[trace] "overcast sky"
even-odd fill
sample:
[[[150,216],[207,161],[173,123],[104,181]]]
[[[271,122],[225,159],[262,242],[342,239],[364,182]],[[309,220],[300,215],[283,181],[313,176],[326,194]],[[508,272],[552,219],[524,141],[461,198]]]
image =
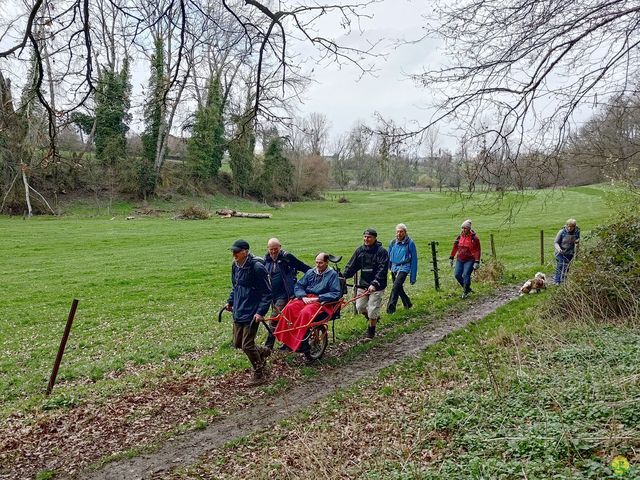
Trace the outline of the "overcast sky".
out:
[[[421,37],[425,21],[422,17],[428,7],[425,1],[386,0],[367,9],[374,15],[372,19],[362,21],[363,35],[355,30],[349,37],[337,36],[338,42],[350,45],[362,45],[368,39],[384,38],[384,43],[379,50],[387,55],[376,60],[375,72],[360,77],[361,73],[355,66],[330,64],[314,68],[312,75],[315,81],[306,91],[304,103],[300,107],[302,113],[318,112],[326,114],[332,125],[331,134],[335,136],[347,131],[360,119],[371,125],[375,123],[374,114],[378,113],[402,126],[414,121],[424,122],[429,117],[430,91],[418,85],[407,76],[438,66],[441,59],[434,42],[425,40],[417,44],[392,47],[394,39],[412,40]],[[440,141],[448,148],[456,143],[442,132]]]

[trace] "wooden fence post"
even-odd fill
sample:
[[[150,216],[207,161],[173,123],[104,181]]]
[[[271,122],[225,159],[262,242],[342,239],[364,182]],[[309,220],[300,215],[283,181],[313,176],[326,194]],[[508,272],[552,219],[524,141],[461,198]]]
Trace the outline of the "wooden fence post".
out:
[[[540,233],[540,253],[541,265],[544,265],[545,261],[544,254],[544,230],[541,230]]]
[[[78,303],[78,299],[74,299],[71,308],[56,358],[54,364],[53,368],[47,388],[46,395],[50,395],[51,392],[55,383],[58,371],[64,352],[76,311]]]

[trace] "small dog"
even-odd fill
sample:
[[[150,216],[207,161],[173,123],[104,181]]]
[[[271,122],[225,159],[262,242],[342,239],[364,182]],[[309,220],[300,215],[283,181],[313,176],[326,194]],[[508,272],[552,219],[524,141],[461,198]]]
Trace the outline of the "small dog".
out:
[[[537,272],[534,278],[526,281],[523,285],[520,290],[520,295],[522,295],[534,292],[537,293],[541,290],[546,288],[546,278],[545,274],[541,272]]]

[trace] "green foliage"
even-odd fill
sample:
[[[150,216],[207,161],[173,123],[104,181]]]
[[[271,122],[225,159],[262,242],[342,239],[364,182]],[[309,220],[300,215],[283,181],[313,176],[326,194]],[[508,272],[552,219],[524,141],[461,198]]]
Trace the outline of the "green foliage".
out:
[[[164,73],[164,41],[158,37],[155,41],[155,51],[151,59],[150,65],[149,94],[144,110],[145,129],[141,136],[142,146],[142,154],[138,170],[138,181],[140,194],[145,198],[155,192],[156,176],[155,166],[159,136],[161,127],[165,122],[163,105],[166,80]]]
[[[103,165],[115,166],[119,160],[125,159],[126,154],[126,134],[128,130],[127,124],[130,120],[129,112],[131,87],[129,80],[129,59],[124,59],[121,71],[107,70],[103,71],[97,83],[95,97],[96,105],[95,109],[96,125],[95,136],[96,156]]]
[[[93,128],[95,117],[81,112],[71,112],[70,118],[71,122],[75,124],[79,128],[86,134],[90,134]]]
[[[200,179],[209,179],[216,176],[222,164],[222,160],[226,146],[224,134],[223,100],[220,80],[217,76],[210,79],[206,104],[198,107],[195,117],[192,134],[187,145],[187,160],[193,175]]]
[[[626,213],[614,222],[596,229],[582,241],[579,252],[569,274],[569,281],[562,286],[550,310],[552,314],[580,318],[598,319],[617,318],[629,318],[638,321],[640,317],[640,215],[633,213]]]
[[[43,470],[37,473],[35,477],[35,480],[50,480],[55,478],[56,474],[54,470],[46,469],[48,470]]]
[[[283,155],[283,142],[282,138],[276,137],[271,140],[268,145],[264,155],[264,160],[261,174],[257,180],[255,190],[259,197],[265,200],[282,199],[290,199],[293,182],[293,175],[294,171],[293,166],[289,160]]]
[[[232,171],[234,191],[242,196],[247,194],[251,186],[254,160],[255,134],[253,130],[253,125],[249,114],[245,114],[237,119],[236,124],[236,128],[233,139],[229,143],[229,147],[230,167]]]

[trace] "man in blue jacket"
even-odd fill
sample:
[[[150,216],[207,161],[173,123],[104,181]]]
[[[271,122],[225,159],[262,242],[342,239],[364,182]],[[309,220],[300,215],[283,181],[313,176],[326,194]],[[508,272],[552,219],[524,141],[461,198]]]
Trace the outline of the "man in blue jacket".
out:
[[[390,242],[388,251],[389,253],[389,264],[392,276],[393,284],[387,307],[387,313],[392,314],[396,311],[396,305],[399,297],[406,309],[412,308],[412,303],[405,291],[403,285],[408,275],[411,285],[415,284],[417,275],[418,263],[418,259],[417,250],[414,242],[407,234],[407,226],[401,223],[396,226],[396,238]]]
[[[275,331],[275,337],[293,351],[297,351],[303,342],[306,332],[304,328],[297,328],[310,324],[313,319],[317,320],[332,316],[334,309],[333,305],[326,305],[338,301],[342,296],[342,288],[337,272],[329,267],[329,257],[327,253],[321,252],[316,257],[315,262],[316,268],[307,271],[303,277],[295,284],[295,294],[296,300],[289,302],[283,310],[282,315],[286,320],[281,321]]]
[[[280,241],[276,238],[269,239],[267,247],[268,251],[264,258],[264,264],[268,274],[272,289],[272,295],[273,315],[277,315],[287,303],[294,295],[294,286],[297,280],[297,272],[305,273],[311,269],[311,267],[298,259],[293,254],[282,249]],[[265,346],[272,349],[275,342],[275,338],[270,332],[265,342]],[[273,330],[277,327],[277,321],[270,322]]]
[[[249,244],[244,240],[236,240],[230,248],[234,261],[231,271],[232,289],[225,308],[233,312],[233,344],[235,348],[242,349],[247,356],[253,368],[253,377],[249,384],[254,385],[262,383],[266,380],[265,373],[266,358],[270,355],[271,350],[265,347],[255,345],[255,339],[259,326],[259,322],[263,321],[271,303],[271,289],[267,273],[262,261],[251,254]]]

